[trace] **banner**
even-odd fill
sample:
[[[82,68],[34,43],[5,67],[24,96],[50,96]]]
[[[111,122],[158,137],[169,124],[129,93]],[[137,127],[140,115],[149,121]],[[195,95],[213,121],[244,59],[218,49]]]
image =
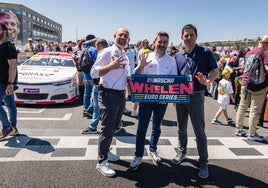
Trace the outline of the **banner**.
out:
[[[192,81],[190,77],[185,75],[186,76],[168,75],[155,75],[137,74],[133,74],[132,79],[128,81],[128,83],[131,93],[131,100],[135,102],[155,102],[178,103],[190,103],[190,96],[193,92]]]

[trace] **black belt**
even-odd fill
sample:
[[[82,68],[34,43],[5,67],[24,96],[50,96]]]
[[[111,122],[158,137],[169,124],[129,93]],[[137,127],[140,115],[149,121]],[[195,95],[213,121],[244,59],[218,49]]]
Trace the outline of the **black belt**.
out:
[[[102,90],[105,92],[118,93],[124,94],[125,92],[125,90],[118,90],[107,88],[103,88],[102,86]]]

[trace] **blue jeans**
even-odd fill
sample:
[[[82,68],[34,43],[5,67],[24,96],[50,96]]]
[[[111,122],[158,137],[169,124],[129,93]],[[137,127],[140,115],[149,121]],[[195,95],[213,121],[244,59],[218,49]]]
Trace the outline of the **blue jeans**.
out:
[[[153,103],[140,103],[139,108],[139,118],[137,131],[136,138],[136,149],[135,156],[139,157],[143,157],[145,144],[146,134],[150,120],[152,114],[153,114],[152,129],[151,136],[149,144],[149,148],[150,152],[155,152],[157,149],[157,145],[161,132],[161,124],[167,108],[167,104]]]
[[[84,80],[84,97],[83,102],[84,108],[84,112],[88,112],[86,111],[92,110],[91,100],[92,90],[93,84],[93,80]]]
[[[196,138],[197,148],[199,156],[199,163],[202,164],[206,164],[208,161],[207,139],[205,132],[204,108],[204,95],[203,91],[197,91],[199,92],[194,92],[191,96],[191,101],[187,104],[176,104],[176,109],[178,125],[178,132],[179,150],[183,152],[181,153],[186,153],[187,151],[187,141],[188,143],[187,132],[188,116],[189,114],[192,124],[193,128]]]
[[[0,120],[2,124],[3,129],[7,129],[10,128],[11,124],[15,127],[17,122],[17,111],[16,106],[14,102],[14,94],[13,94],[9,96],[6,95],[6,91],[7,85],[0,84],[0,99],[1,103],[3,101],[5,102],[9,112],[10,118],[10,122],[9,120],[6,112],[2,105],[0,105]],[[14,122],[14,126],[13,124]]]
[[[98,102],[98,95],[99,91],[96,85],[94,85],[93,88],[93,100],[92,98],[93,103],[92,101],[93,107],[93,115],[91,125],[90,123],[89,127],[95,130],[97,130],[97,128],[100,118],[100,110]]]

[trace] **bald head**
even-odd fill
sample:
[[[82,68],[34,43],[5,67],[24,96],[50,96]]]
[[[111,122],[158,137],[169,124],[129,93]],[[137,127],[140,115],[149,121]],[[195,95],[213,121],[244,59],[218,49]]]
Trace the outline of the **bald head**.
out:
[[[122,32],[127,33],[128,37],[130,35],[128,29],[121,27],[123,28],[119,28],[116,32],[114,36],[118,33]]]
[[[117,47],[121,49],[124,49],[125,47],[129,42],[130,41],[129,32],[126,28],[119,28],[115,34],[114,36],[114,40]]]

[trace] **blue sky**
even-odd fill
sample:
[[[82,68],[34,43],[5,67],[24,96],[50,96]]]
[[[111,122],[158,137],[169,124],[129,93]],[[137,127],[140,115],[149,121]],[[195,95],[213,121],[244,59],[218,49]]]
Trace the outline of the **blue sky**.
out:
[[[243,0],[172,0],[69,0],[2,0],[1,2],[21,4],[40,13],[53,20],[61,24],[63,28],[63,41],[74,40],[84,38],[88,34],[94,34],[100,38],[104,38],[108,40],[113,40],[113,35],[118,27],[126,27],[130,30],[131,43],[135,43],[139,40],[147,39],[152,42],[157,31],[165,31],[169,33],[171,42],[176,45],[181,43],[181,28],[186,24],[190,23],[195,25],[198,30],[198,38],[197,42],[203,42],[227,40],[238,40],[246,38],[254,38],[268,33],[267,15],[268,0],[262,0],[247,1]]]

